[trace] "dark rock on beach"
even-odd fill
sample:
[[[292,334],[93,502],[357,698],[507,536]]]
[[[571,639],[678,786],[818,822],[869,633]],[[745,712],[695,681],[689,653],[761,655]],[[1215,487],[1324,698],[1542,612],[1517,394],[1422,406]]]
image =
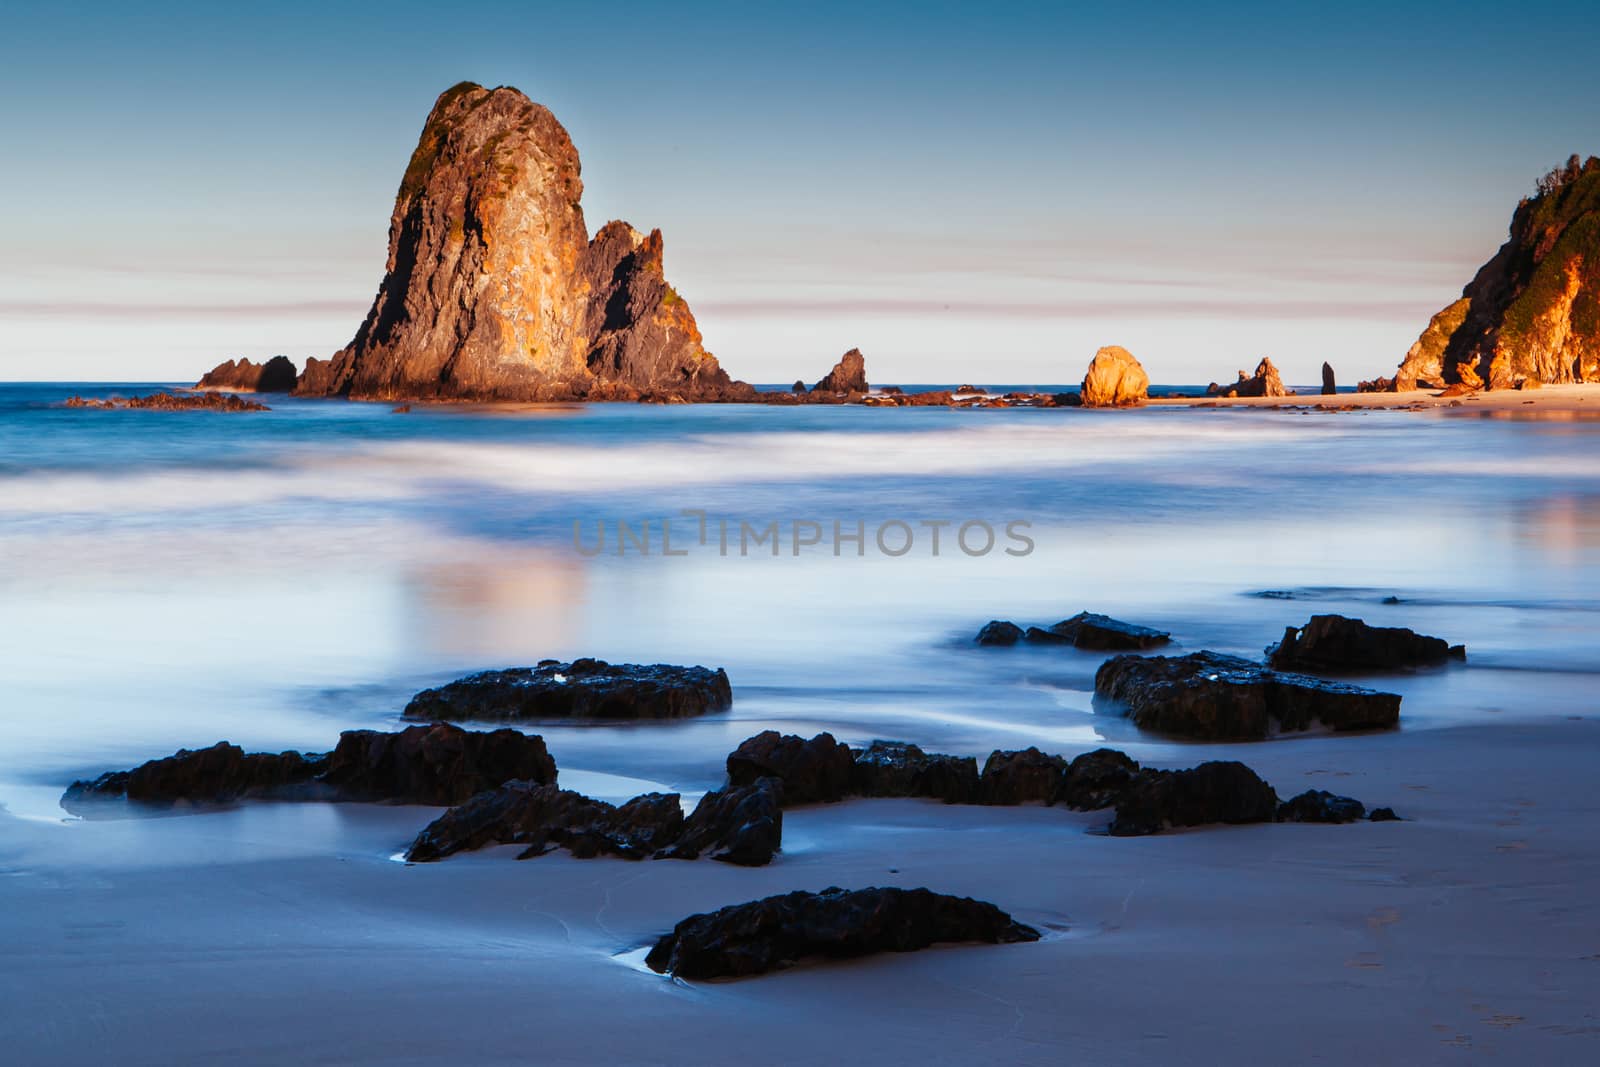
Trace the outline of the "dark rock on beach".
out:
[[[583,859],[605,854],[640,860],[679,837],[684,821],[680,800],[676,794],[645,794],[619,807],[553,785],[529,781],[513,781],[479,794],[441,814],[419,834],[406,853],[407,861],[427,862],[496,844],[517,844],[525,847],[519,859],[537,856],[564,846]]]
[[[783,784],[783,801],[788,805],[837,801],[851,794],[854,763],[851,750],[828,733],[822,733],[808,740],[768,730],[744,741],[726,760],[729,784],[735,787],[746,786],[765,776],[780,779]]]
[[[983,646],[1009,646],[1014,645],[1025,636],[1023,630],[1011,622],[993,619],[982,628],[975,639],[976,643]]]
[[[1067,765],[1063,757],[1043,753],[1037,748],[1032,747],[1019,751],[995,751],[987,758],[979,783],[979,802],[991,805],[1014,805],[1034,802],[1051,804],[1059,792],[1062,777]]]
[[[695,859],[705,854],[712,859],[744,866],[760,866],[769,863],[781,846],[784,786],[780,779],[764,777],[742,787],[731,787],[705,794],[687,820],[679,837],[660,854],[660,858]]]
[[[180,806],[221,806],[248,799],[280,799],[317,794],[314,779],[326,769],[328,756],[290,752],[275,754],[249,754],[237,745],[221,742],[202,750],[182,750],[169,757],[149,761],[132,770],[109,772],[91,781],[76,781],[68,788],[60,803],[69,811],[81,812],[96,802],[124,800],[153,809]]]
[[[593,659],[579,659],[566,664],[546,660],[535,667],[483,672],[416,695],[405,710],[405,718],[430,720],[513,721],[556,719],[672,719],[724,710],[732,705],[731,688],[725,671],[696,666],[613,664]]]
[[[1325,362],[1322,365],[1321,377],[1322,375],[1321,395],[1337,395],[1337,389],[1334,371],[1329,363]]]
[[[396,733],[363,730],[343,732],[320,780],[333,788],[341,799],[401,802],[432,805],[456,804],[516,778],[543,784],[555,783],[558,769],[542,738],[510,729],[474,733],[442,722],[424,726],[413,726]]]
[[[1041,643],[1069,643],[1080,649],[1106,651],[1128,651],[1148,649],[1169,643],[1170,633],[1124,622],[1099,614],[1082,612],[1045,629],[1030,628],[1025,635],[1029,641]]]
[[[1141,728],[1176,736],[1216,740],[1255,740],[1274,732],[1300,732],[1320,726],[1333,730],[1384,729],[1398,726],[1400,696],[1351,685],[1272,670],[1242,658],[1204,651],[1180,657],[1121,655],[1106,661],[1095,674],[1095,704],[1122,710]]]
[[[855,752],[851,788],[852,793],[866,797],[927,797],[953,804],[976,803],[979,790],[979,773],[975,758],[926,753],[914,744],[876,740],[863,750]]]
[[[1345,823],[1357,821],[1365,817],[1367,811],[1360,801],[1321,790],[1309,790],[1279,805],[1276,816],[1278,822],[1327,823]]]
[[[1187,770],[1169,771],[1143,770],[1117,799],[1115,816],[1108,830],[1113,836],[1137,836],[1157,833],[1170,829],[1219,823],[1238,824],[1274,821],[1278,808],[1278,799],[1272,788],[1247,766],[1235,761],[1212,761]]]
[[[270,411],[266,405],[228,393],[176,394],[166,392],[133,397],[89,398],[72,396],[62,403],[64,407],[104,410],[207,411],[230,413],[248,413]]]
[[[1116,750],[1101,748],[1075,757],[1066,767],[1062,775],[1056,799],[1069,808],[1082,811],[1098,810],[1113,806],[1124,791],[1128,789],[1140,769],[1139,764],[1124,753]]]
[[[128,771],[108,773],[91,782],[74,782],[62,799],[63,806],[74,811],[94,801],[125,800],[148,807],[217,806],[258,799],[378,802],[438,805],[457,803],[516,777],[554,783],[558,771],[541,738],[506,729],[482,734],[443,723],[388,733],[366,730],[345,732],[332,753],[312,755],[298,753],[250,754],[225,741],[202,751],[184,751]]]
[[[1440,664],[1450,658],[1465,658],[1464,646],[1451,646],[1440,638],[1417,634],[1408,628],[1371,626],[1360,620],[1331,614],[1313,616],[1303,627],[1288,627],[1281,642],[1266,649],[1271,667],[1285,670],[1324,671],[1389,670]]]
[[[849,958],[880,952],[907,952],[946,942],[1016,943],[1038,940],[1038,931],[1019,923],[990,903],[935,893],[925,889],[873,888],[850,891],[832,887],[819,893],[793,892],[686,918],[652,948],[645,961],[654,970],[690,980],[750,976],[791,965],[808,957]]]

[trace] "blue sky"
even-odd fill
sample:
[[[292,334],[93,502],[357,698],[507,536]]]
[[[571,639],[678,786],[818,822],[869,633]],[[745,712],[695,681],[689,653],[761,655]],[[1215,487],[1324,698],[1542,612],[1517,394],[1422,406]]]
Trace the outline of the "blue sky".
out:
[[[459,79],[517,86],[556,112],[580,148],[591,230],[613,217],[665,230],[668,274],[696,311],[708,344],[734,375],[759,382],[817,378],[845,348],[862,347],[875,381],[1073,382],[1099,344],[1124,344],[1159,382],[1208,382],[1271,355],[1292,382],[1314,382],[1324,358],[1347,380],[1390,371],[1423,326],[1503,240],[1511,211],[1540,173],[1572,152],[1600,152],[1600,6],[1450,4],[1236,5],[1203,13],[1187,5],[814,5],[317,3],[225,12],[208,5],[11,5],[0,46],[6,255],[0,261],[0,379],[187,379],[230,355],[327,355],[350,339],[380,279],[392,196],[432,98]]]

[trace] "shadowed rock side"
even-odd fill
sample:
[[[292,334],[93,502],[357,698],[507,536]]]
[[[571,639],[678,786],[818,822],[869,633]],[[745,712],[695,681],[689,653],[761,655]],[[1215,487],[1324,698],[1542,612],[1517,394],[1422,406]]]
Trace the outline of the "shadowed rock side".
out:
[[[1242,658],[1204,651],[1180,657],[1120,655],[1101,665],[1095,678],[1095,704],[1122,710],[1142,728],[1174,736],[1213,740],[1259,740],[1275,732],[1301,732],[1320,726],[1333,730],[1394,728],[1398,725],[1400,696],[1350,685],[1272,670]]]
[[[1600,160],[1592,156],[1582,162],[1576,155],[1541,179],[1535,196],[1521,201],[1512,216],[1509,238],[1463,290],[1462,297],[1436,314],[1405,356],[1392,382],[1400,390],[1462,385],[1468,388],[1510,389],[1527,380],[1550,384],[1600,380]]]
[[[533,781],[513,781],[480,794],[442,814],[419,834],[406,853],[408,862],[429,862],[492,845],[516,844],[524,847],[517,859],[530,859],[564,847],[576,858],[612,856],[628,859],[694,859],[701,856],[745,866],[766,865],[782,845],[782,783],[764,778],[749,785],[705,794],[692,816],[684,818],[679,794],[645,794],[618,806]]]
[[[664,280],[660,231],[645,236],[620,221],[606,225],[591,243],[580,203],[582,185],[578,155],[566,131],[550,112],[516,90],[462,83],[441,94],[429,115],[398,191],[391,219],[385,276],[367,317],[348,346],[328,361],[310,360],[296,388],[299,394],[363,399],[540,400],[669,398],[725,400],[754,397],[753,387],[731,381],[704,347],[688,306]]]
[[[768,730],[746,740],[726,759],[728,782],[736,787],[750,784],[761,778],[772,777],[783,780],[785,804],[797,804],[837,801],[851,794],[855,760],[849,747],[839,743],[831,734],[823,733],[809,740]]]
[[[832,886],[819,893],[799,891],[724,908],[685,919],[651,949],[645,961],[653,970],[689,980],[752,976],[792,965],[808,957],[849,958],[882,952],[908,952],[947,942],[1005,944],[1038,940],[1040,934],[989,903],[935,893],[925,889],[873,888],[849,891]]]
[[[344,732],[333,753],[248,754],[226,741],[199,751],[184,750],[128,771],[110,772],[95,780],[74,782],[62,797],[62,807],[77,813],[102,815],[122,813],[104,802],[125,801],[149,809],[221,806],[252,799],[391,802],[435,805],[457,803],[514,778],[554,783],[558,771],[541,738],[508,729],[479,734],[441,723],[390,733],[366,730]]]
[[[1407,628],[1370,626],[1361,620],[1335,615],[1315,615],[1302,627],[1287,627],[1282,641],[1266,649],[1269,666],[1281,670],[1329,672],[1400,669],[1441,664],[1451,658],[1465,658],[1464,645],[1450,646],[1444,639],[1418,634]]]
[[[1322,378],[1321,395],[1337,395],[1337,388],[1334,371],[1329,363],[1323,362],[1321,373]]]
[[[1149,380],[1140,362],[1125,349],[1118,346],[1107,346],[1099,349],[1090,362],[1080,388],[1079,397],[1082,405],[1088,407],[1106,407],[1136,405],[1147,399]]]
[[[228,360],[204,375],[195,386],[195,390],[215,390],[235,392],[287,393],[295,389],[298,374],[294,362],[282,355],[271,358],[264,364],[257,365],[248,359]]]
[[[550,660],[533,667],[483,672],[416,695],[404,710],[404,718],[429,720],[514,721],[557,719],[667,719],[688,717],[726,709],[732,704],[731,688],[725,671],[696,666],[613,664],[593,659],[579,659],[566,664]]]
[[[1229,398],[1242,397],[1280,397],[1294,395],[1292,391],[1285,389],[1278,371],[1269,358],[1262,358],[1253,375],[1248,376],[1240,369],[1236,382],[1226,386],[1213,383],[1208,386],[1206,395]]]

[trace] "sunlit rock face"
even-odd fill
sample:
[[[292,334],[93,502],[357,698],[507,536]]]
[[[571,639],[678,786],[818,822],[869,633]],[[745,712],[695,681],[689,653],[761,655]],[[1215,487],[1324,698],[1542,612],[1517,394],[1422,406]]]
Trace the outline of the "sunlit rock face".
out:
[[[350,344],[329,361],[311,360],[297,385],[301,395],[340,395],[360,399],[554,400],[559,399],[739,399],[750,387],[731,382],[705,348],[688,306],[664,280],[660,231],[642,235],[623,222],[609,223],[591,243],[581,207],[582,184],[577,150],[553,114],[514,89],[461,83],[442,94],[431,111],[402,181],[391,218],[386,273],[370,311]]]
[[[1465,288],[1462,297],[1435,315],[1401,364],[1396,376],[1396,388],[1439,387],[1459,383],[1469,387],[1512,388],[1525,381],[1550,384],[1600,380],[1600,159],[1574,157],[1541,179],[1536,196],[1521,201],[1513,216],[1508,240]]]

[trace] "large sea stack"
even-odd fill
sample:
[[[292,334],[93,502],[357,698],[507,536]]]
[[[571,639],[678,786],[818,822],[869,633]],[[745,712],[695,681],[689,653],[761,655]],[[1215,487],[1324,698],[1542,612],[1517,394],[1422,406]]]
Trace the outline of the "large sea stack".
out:
[[[349,345],[328,360],[310,360],[296,388],[300,395],[386,400],[422,399],[535,401],[577,399],[737,400],[754,398],[753,387],[731,380],[705,348],[688,305],[663,277],[663,236],[613,221],[590,240],[581,205],[579,154],[554,114],[511,87],[488,89],[465,81],[442,94],[433,107],[401,183],[391,218],[386,273],[370,311]]]
[[[1436,314],[1407,354],[1396,375],[1395,388],[1439,387],[1460,383],[1471,388],[1509,389],[1527,381],[1542,384],[1600,381],[1600,159],[1574,157],[1539,181],[1536,195],[1521,202],[1512,217],[1509,239],[1464,289],[1461,298]]]

